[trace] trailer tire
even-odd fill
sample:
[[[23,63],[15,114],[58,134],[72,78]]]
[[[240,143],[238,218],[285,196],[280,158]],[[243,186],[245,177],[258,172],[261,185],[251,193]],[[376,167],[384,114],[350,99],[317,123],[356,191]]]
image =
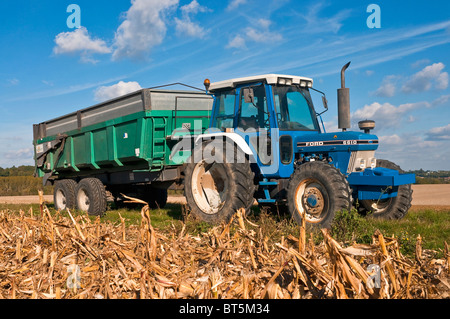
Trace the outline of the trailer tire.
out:
[[[147,192],[146,198],[145,200],[148,204],[151,209],[156,209],[160,208],[161,209],[165,207],[167,203],[168,197],[168,193],[167,189],[157,188],[150,188]]]
[[[190,211],[193,215],[201,220],[211,224],[218,224],[222,222],[228,222],[233,215],[240,209],[244,208],[247,213],[254,202],[253,195],[255,188],[253,181],[254,174],[251,169],[250,164],[247,159],[244,163],[227,163],[226,159],[226,155],[223,149],[215,149],[214,158],[224,159],[221,162],[203,158],[203,150],[210,142],[204,142],[201,148],[194,149],[194,155],[189,161],[185,170],[185,177],[184,181],[185,195],[188,207]],[[203,159],[196,163],[192,159]]]
[[[391,220],[400,219],[404,218],[411,206],[413,190],[410,184],[399,186],[397,194],[397,197],[395,197],[379,201],[375,200],[363,200],[359,201],[360,207],[360,213],[364,214],[371,213],[372,216],[376,218]],[[396,170],[403,174],[405,172],[397,165],[389,160],[377,159],[377,167],[379,167]]]
[[[63,180],[59,180],[55,182],[54,191],[54,204],[56,211],[62,211],[68,209],[72,209],[76,207],[76,189],[77,185],[76,181],[69,179],[65,179]]]
[[[105,212],[107,208],[107,197],[105,187],[99,179],[95,178],[86,178],[81,180],[78,184],[76,191],[76,202],[78,210],[86,211],[89,215],[98,216],[102,216]]]
[[[296,169],[289,182],[287,193],[288,208],[291,215],[297,223],[301,224],[303,212],[305,214],[306,220],[306,224],[310,226],[324,228],[330,228],[336,212],[343,210],[350,210],[351,206],[351,192],[349,184],[344,175],[336,168],[328,163],[320,162],[307,162]]]

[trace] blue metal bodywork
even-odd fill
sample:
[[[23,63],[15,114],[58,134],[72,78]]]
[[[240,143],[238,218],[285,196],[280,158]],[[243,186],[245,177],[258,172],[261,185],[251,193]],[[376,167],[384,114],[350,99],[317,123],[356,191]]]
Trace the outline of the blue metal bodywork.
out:
[[[362,172],[354,172],[348,175],[347,179],[353,190],[353,196],[361,200],[375,200],[384,199],[397,196],[398,187],[402,185],[415,183],[415,174],[400,174],[398,171],[379,167],[373,169],[369,168],[366,169]]]

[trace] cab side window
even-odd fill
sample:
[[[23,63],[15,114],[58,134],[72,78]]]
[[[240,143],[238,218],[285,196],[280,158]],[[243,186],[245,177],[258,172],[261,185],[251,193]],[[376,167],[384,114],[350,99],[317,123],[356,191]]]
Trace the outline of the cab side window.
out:
[[[257,130],[261,128],[269,128],[269,121],[267,101],[265,91],[264,85],[261,85],[252,87],[254,97],[252,102],[245,101],[245,97],[243,93],[244,89],[241,89],[240,103],[240,107],[238,117],[238,128],[243,129],[241,130],[253,129]]]

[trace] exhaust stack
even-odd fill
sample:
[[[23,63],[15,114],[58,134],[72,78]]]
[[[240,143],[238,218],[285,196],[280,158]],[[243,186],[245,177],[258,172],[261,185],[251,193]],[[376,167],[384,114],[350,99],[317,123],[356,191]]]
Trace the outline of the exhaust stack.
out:
[[[338,91],[338,125],[340,130],[341,128],[344,132],[351,127],[350,118],[350,95],[349,88],[345,88],[345,70],[349,67],[351,62],[349,62],[341,69],[341,87]]]

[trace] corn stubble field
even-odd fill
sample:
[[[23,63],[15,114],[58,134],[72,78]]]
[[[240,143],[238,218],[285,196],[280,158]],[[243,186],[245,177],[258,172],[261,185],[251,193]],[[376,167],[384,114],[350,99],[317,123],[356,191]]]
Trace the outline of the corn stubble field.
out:
[[[185,223],[181,228],[173,226],[162,231],[152,227],[149,207],[142,205],[140,224],[127,225],[121,215],[118,223],[91,218],[85,214],[62,214],[50,211],[43,202],[38,212],[33,210],[16,212],[6,209],[0,212],[0,299],[109,299],[142,298],[161,299],[251,299],[268,298],[272,299],[365,298],[393,299],[414,298],[440,299],[450,297],[449,272],[450,257],[447,242],[444,248],[444,259],[434,259],[426,254],[417,238],[415,257],[407,257],[401,254],[398,240],[384,235],[378,231],[374,232],[371,245],[354,244],[345,247],[332,238],[327,230],[321,230],[323,238],[318,244],[304,225],[300,225],[299,237],[289,235],[276,242],[270,241],[269,230],[250,221],[239,210],[229,223],[210,228],[197,234],[187,231]],[[379,278],[369,271],[370,265],[380,265]]]

